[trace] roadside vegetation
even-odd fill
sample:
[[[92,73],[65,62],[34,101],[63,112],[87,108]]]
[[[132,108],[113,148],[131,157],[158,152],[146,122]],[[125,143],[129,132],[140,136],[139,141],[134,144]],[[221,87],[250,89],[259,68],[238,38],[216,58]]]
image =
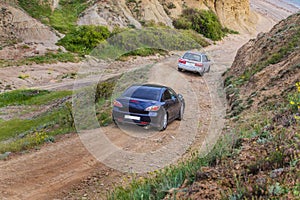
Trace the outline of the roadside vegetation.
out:
[[[30,149],[46,142],[54,142],[54,136],[58,134],[67,133],[75,130],[72,125],[73,121],[71,114],[71,110],[70,103],[67,101],[72,93],[68,91],[51,92],[43,90],[16,90],[14,91],[0,94],[0,108],[9,109],[9,106],[18,106],[22,111],[20,112],[10,120],[4,120],[0,121],[1,130],[0,131],[0,153],[11,152],[17,152]],[[32,116],[28,118],[26,114],[39,111],[41,108],[46,110],[45,111]],[[49,108],[44,109],[48,106]]]
[[[8,110],[12,107],[19,107],[21,111],[17,113],[8,120],[1,119],[1,112],[0,115],[0,158],[5,154],[4,159],[8,156],[7,152],[11,152],[15,153],[30,150],[36,148],[45,143],[54,142],[57,135],[76,132],[73,118],[71,98],[73,93],[72,91],[58,91],[36,90],[14,90],[16,91],[5,92],[0,94],[0,108],[3,111]],[[95,91],[95,100],[96,116],[100,126],[106,126],[112,123],[111,113],[112,109],[111,105],[112,99],[119,95],[125,89],[130,85],[134,83],[142,83],[149,79],[147,75],[152,66],[146,66],[146,67],[128,72],[120,76],[114,77],[98,84]],[[79,91],[78,94],[85,95]],[[28,113],[37,113],[32,115]]]
[[[55,52],[57,53],[51,52],[47,52],[45,55],[29,57],[20,59],[18,60],[0,60],[0,69],[1,67],[16,66],[26,65],[39,64],[48,64],[62,62],[71,62],[75,63],[80,61],[82,59],[81,58],[72,53],[66,52]]]
[[[165,51],[179,50],[196,49],[200,49],[204,46],[207,46],[209,43],[201,36],[192,31],[180,31],[169,28],[161,27],[149,27],[140,30],[134,29],[128,29],[119,33],[114,35],[107,40],[99,44],[91,53],[91,55],[100,59],[117,59],[125,54],[128,55],[134,55],[142,52],[142,55],[146,56],[153,53],[158,53],[153,51],[148,51],[151,49],[159,49]]]
[[[220,40],[229,33],[233,33],[237,34],[238,32],[223,27],[220,22],[217,16],[213,11],[209,10],[199,10],[191,8],[184,9],[182,14],[179,18],[174,20],[173,23],[174,27],[178,29],[194,30],[197,32],[214,41]]]

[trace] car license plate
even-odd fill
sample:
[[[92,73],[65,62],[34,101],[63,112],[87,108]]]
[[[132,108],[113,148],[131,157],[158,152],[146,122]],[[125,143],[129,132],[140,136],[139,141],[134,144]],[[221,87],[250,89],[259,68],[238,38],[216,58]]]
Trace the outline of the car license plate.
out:
[[[139,120],[140,120],[140,117],[128,115],[125,115],[124,118],[126,119]]]

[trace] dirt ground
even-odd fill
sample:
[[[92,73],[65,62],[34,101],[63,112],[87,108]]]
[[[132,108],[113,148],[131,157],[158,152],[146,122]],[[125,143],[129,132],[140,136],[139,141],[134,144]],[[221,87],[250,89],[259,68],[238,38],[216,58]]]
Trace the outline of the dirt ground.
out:
[[[201,152],[205,153],[212,147],[223,127],[226,107],[222,86],[222,74],[231,64],[239,47],[254,35],[241,34],[239,35],[231,35],[215,45],[208,47],[204,50],[214,62],[209,73],[201,77],[191,73],[181,73],[176,70],[176,63],[178,56],[174,55],[163,59],[153,67],[150,73],[150,82],[161,83],[171,86],[178,92],[183,94],[187,102],[184,121],[175,121],[169,125],[166,131],[160,132],[154,132],[150,130],[144,130],[145,137],[134,135],[141,132],[134,130],[128,130],[120,129],[113,125],[101,128],[101,133],[106,136],[118,151],[114,151],[109,158],[98,156],[97,152],[105,152],[105,148],[97,145],[99,130],[88,131],[80,134],[70,134],[63,136],[54,143],[44,145],[41,149],[22,155],[16,155],[5,161],[0,161],[0,199],[74,199],[79,198],[88,199],[106,199],[105,193],[115,186],[123,183],[124,176],[128,176],[128,172],[154,170],[163,166],[168,163],[172,163],[189,155],[189,152],[200,148]],[[41,88],[50,89],[69,87],[73,83],[71,79],[65,84],[44,82]],[[271,28],[262,25],[268,19],[259,17],[258,32]],[[151,163],[142,159],[140,155],[146,155],[150,158],[157,153],[162,153]],[[165,151],[158,151],[171,144],[171,154],[165,154]],[[134,156],[128,157],[127,152],[134,152]],[[185,145],[179,147],[178,141]],[[121,71],[113,70],[116,74]]]

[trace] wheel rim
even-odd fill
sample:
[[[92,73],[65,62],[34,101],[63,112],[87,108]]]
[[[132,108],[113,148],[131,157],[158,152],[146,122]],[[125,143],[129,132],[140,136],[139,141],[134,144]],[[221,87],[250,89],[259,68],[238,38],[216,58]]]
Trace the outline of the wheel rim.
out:
[[[167,114],[164,114],[163,121],[163,128],[166,128],[167,124]]]
[[[183,116],[183,105],[181,105],[180,113],[180,117],[182,120]]]

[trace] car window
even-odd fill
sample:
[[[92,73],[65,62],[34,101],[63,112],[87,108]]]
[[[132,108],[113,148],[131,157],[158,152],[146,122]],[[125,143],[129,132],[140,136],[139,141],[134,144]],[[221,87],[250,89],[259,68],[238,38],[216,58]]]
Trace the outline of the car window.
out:
[[[207,62],[208,60],[206,55],[202,55],[203,62]]]
[[[161,101],[164,102],[162,101],[170,100],[172,98],[170,92],[167,90],[166,89],[164,93],[163,93]]]
[[[169,92],[171,96],[171,99],[176,99],[177,97],[176,93],[174,93],[176,92],[171,89],[169,89]]]
[[[124,92],[122,96],[133,98],[143,99],[148,100],[153,100],[157,101],[159,99],[160,95],[160,90],[156,88],[150,87],[131,87]]]
[[[196,61],[201,61],[201,56],[197,54],[187,53],[185,54],[184,54],[183,58],[186,59]]]

